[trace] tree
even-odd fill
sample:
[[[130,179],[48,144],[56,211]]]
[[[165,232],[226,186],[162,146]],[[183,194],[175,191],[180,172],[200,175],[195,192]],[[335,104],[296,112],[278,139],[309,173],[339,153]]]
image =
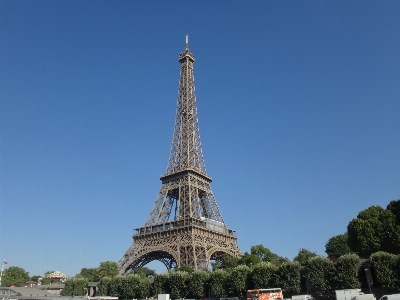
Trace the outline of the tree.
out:
[[[181,271],[186,272],[190,274],[195,271],[194,268],[191,267],[186,265],[184,265],[180,267],[175,269],[175,271]]]
[[[118,275],[118,266],[116,262],[108,261],[104,262],[101,262],[99,267],[97,269],[96,275],[96,279],[99,280],[104,277],[113,277],[117,275]]]
[[[175,272],[170,272],[168,275],[168,282],[171,293],[171,298],[174,299],[182,299],[186,297],[189,292],[188,285],[189,278],[189,274],[186,272],[181,271],[177,271]]]
[[[247,252],[245,252],[243,256],[240,259],[238,264],[241,265],[245,265],[251,267],[255,265],[256,265],[261,262],[260,258],[258,255],[254,254],[250,254]]]
[[[189,293],[192,297],[190,298],[195,298],[197,299],[202,298],[206,298],[208,294],[207,295],[206,288],[208,287],[207,283],[209,278],[209,274],[207,272],[203,271],[193,271],[190,275],[190,279],[188,282]]]
[[[303,248],[301,248],[298,253],[296,257],[294,257],[293,261],[296,262],[300,263],[301,266],[303,266],[307,265],[311,258],[315,257],[318,255],[315,253]]]
[[[277,256],[276,254],[272,253],[269,249],[265,247],[261,244],[253,246],[251,246],[251,254],[257,255],[260,259],[261,261],[268,262],[272,262]]]
[[[237,266],[239,262],[239,258],[231,256],[225,253],[224,253],[219,257],[215,260],[216,261],[211,263],[213,271],[221,269],[232,269]]]
[[[100,282],[98,286],[99,289],[98,292],[102,296],[106,291],[110,296],[117,297],[120,299],[146,299],[149,295],[150,282],[147,278],[137,274],[130,274],[126,277],[119,276],[115,276],[112,278],[104,277]]]
[[[109,277],[103,277],[100,281],[97,287],[97,291],[96,294],[100,296],[103,296],[110,295],[111,278]]]
[[[336,259],[343,255],[347,254],[352,252],[349,246],[348,245],[348,234],[346,233],[342,234],[331,237],[328,241],[325,246],[325,251],[328,255],[329,258],[333,258]]]
[[[332,279],[334,272],[334,266],[332,262],[327,258],[319,256],[317,256],[310,259],[307,269],[308,269],[308,280],[311,287],[311,293],[319,297],[327,298],[333,295]]]
[[[261,262],[257,264],[256,264],[252,270],[250,274],[250,279],[253,284],[253,287],[259,289],[272,287],[274,284],[273,282],[275,273],[277,269],[277,267],[276,266],[269,262]]]
[[[400,247],[400,225],[396,225],[396,217],[391,210],[386,210],[379,206],[371,206],[365,210],[361,211],[356,218],[349,222],[347,229],[348,237],[348,244],[353,251],[359,254],[360,257],[366,258],[373,253],[380,251],[384,251],[389,253],[398,254]]]
[[[251,252],[249,252],[253,255],[257,255],[260,259],[260,260],[264,262],[268,262],[272,263],[276,265],[279,265],[285,262],[286,262],[290,261],[288,259],[280,256],[272,252],[267,248],[260,244],[251,247]]]
[[[88,281],[86,278],[70,278],[72,279],[68,279],[65,283],[65,286],[63,290],[63,296],[85,296],[87,292],[86,288]]]
[[[229,273],[225,270],[227,269],[220,269],[213,271],[210,275],[210,285],[212,289],[214,295],[221,298],[222,297],[226,297],[228,294],[226,283]]]
[[[122,299],[127,298],[133,299],[137,298],[137,292],[135,292],[139,289],[140,281],[143,277],[142,278],[142,274],[130,274],[125,278],[123,278],[124,292],[122,296],[120,293],[119,297]]]
[[[11,266],[3,271],[2,282],[2,286],[6,286],[7,287],[13,285],[20,287],[24,286],[24,283],[30,280],[30,278],[27,272],[22,268],[15,266]]]
[[[369,260],[371,265],[374,269],[378,283],[392,291],[398,291],[400,288],[400,269],[398,268],[398,264],[400,259],[393,254],[388,253],[380,251],[375,253],[370,256]]]
[[[42,277],[41,284],[42,285],[46,285],[51,284],[53,280],[50,278]]]
[[[151,290],[150,295],[154,297],[155,297],[159,294],[169,294],[170,292],[168,282],[168,275],[166,274],[159,274],[155,276],[151,285]]]
[[[31,277],[30,280],[33,281],[38,282],[38,279],[42,277],[39,275],[35,275]]]
[[[47,271],[42,278],[41,283],[43,285],[47,285],[52,283],[53,282],[52,278],[46,278],[46,275],[49,274],[56,272],[54,271]]]
[[[388,204],[387,209],[388,210],[390,211],[395,215],[396,219],[396,224],[399,225],[400,225],[400,200],[393,200]]]
[[[301,266],[299,262],[287,262],[280,265],[275,273],[275,281],[274,286],[278,286],[282,288],[283,295],[287,298],[291,296],[299,293],[301,289],[301,281],[300,272]]]
[[[361,288],[361,284],[359,280],[359,272],[361,264],[359,257],[353,253],[351,254],[346,254],[339,257],[335,265],[335,270],[333,278],[333,284],[335,289],[344,289]]]
[[[137,295],[136,299],[146,299],[150,296],[150,292],[151,284],[149,279],[141,277],[139,281],[139,285],[137,291]]]
[[[248,285],[248,281],[247,279],[249,274],[251,270],[250,268],[244,265],[240,265],[236,267],[232,270],[232,271],[227,278],[226,282],[227,290],[229,295],[238,296],[243,299],[245,296]]]
[[[96,268],[82,268],[80,273],[76,275],[81,275],[82,277],[87,279],[90,282],[92,282],[96,280],[96,276],[97,270]]]
[[[123,287],[125,285],[126,281],[126,277],[123,277],[115,276],[111,278],[111,280],[109,288],[109,296],[114,297],[121,297],[121,299],[125,299],[125,295]]]
[[[139,267],[133,271],[133,274],[137,274],[143,277],[147,277],[148,278],[156,276],[156,272],[153,270],[146,267]]]

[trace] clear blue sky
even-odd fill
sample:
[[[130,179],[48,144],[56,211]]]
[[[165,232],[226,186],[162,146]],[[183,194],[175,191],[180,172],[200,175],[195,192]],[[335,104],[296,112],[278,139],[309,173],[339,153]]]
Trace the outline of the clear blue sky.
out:
[[[0,101],[1,157],[0,257],[8,259],[8,266],[22,266],[32,277],[54,269],[73,276],[84,267],[96,267],[104,260],[118,261],[131,244],[133,229],[143,226],[161,185],[159,178],[165,172],[172,138],[179,76],[178,54],[185,48],[185,34],[189,34],[189,48],[196,56],[195,77],[200,131],[207,172],[213,178],[212,189],[228,227],[236,230],[241,251],[249,251],[252,245],[262,244],[277,254],[292,259],[302,247],[324,256],[325,245],[330,237],[345,232],[348,222],[362,210],[372,205],[386,206],[391,200],[400,198],[400,134],[399,130],[400,92],[400,1],[5,1],[0,2]]]

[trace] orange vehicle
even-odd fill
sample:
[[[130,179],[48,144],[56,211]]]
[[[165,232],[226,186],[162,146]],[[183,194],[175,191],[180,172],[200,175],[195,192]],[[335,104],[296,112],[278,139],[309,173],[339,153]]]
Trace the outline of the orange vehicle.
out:
[[[272,288],[268,289],[262,289],[248,290],[247,293],[247,297],[246,295],[247,300],[271,300],[278,299],[283,300],[283,296],[281,288]]]

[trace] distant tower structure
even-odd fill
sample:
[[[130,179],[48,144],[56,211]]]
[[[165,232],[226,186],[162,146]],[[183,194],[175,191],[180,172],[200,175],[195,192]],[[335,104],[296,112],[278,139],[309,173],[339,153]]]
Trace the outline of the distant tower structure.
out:
[[[171,149],[166,174],[160,177],[162,184],[151,211],[143,227],[137,228],[133,236],[133,243],[120,260],[118,264],[120,275],[127,275],[135,269],[141,267],[154,260],[159,260],[169,269],[188,265],[196,270],[208,270],[210,261],[225,253],[238,258],[243,254],[237,246],[237,239],[233,230],[226,226],[210,186],[212,179],[207,175],[201,146],[197,112],[193,71],[194,55],[189,51],[188,42],[188,35],[186,35],[186,49],[179,55],[180,69],[180,78],[175,123]]]

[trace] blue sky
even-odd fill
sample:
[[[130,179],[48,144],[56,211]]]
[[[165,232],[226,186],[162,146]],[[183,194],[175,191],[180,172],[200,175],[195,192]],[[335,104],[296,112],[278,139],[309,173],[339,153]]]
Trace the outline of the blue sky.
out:
[[[54,269],[73,276],[83,268],[97,267],[102,261],[118,261],[131,244],[133,229],[143,226],[161,185],[159,178],[166,170],[173,130],[179,75],[178,55],[185,48],[185,34],[189,34],[189,47],[196,57],[194,69],[201,140],[208,175],[213,178],[212,189],[228,227],[237,230],[238,244],[242,251],[249,251],[252,245],[262,244],[277,254],[292,259],[302,247],[324,256],[325,245],[330,237],[345,232],[348,222],[362,210],[372,205],[386,206],[391,200],[400,198],[400,145],[399,122],[400,100],[400,1],[7,1],[1,0],[0,5],[0,131],[1,141],[0,255],[8,260],[8,266],[22,266],[32,277]],[[163,270],[159,264],[152,264],[159,271]]]

